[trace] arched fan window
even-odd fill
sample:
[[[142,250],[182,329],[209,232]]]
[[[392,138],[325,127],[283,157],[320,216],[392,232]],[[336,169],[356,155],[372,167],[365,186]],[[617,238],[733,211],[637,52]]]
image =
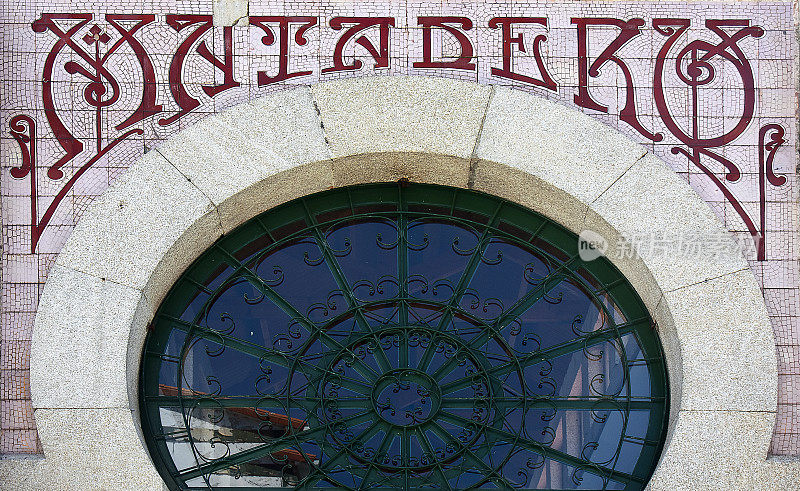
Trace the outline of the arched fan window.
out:
[[[403,182],[340,188],[290,202],[253,219],[218,241],[185,272],[160,306],[147,339],[142,362],[140,400],[145,438],[160,472],[172,489],[244,488],[399,489],[642,489],[653,471],[666,435],[668,392],[664,356],[650,315],[630,284],[604,257],[586,263],[579,258],[577,237],[554,222],[513,203],[473,191]]]

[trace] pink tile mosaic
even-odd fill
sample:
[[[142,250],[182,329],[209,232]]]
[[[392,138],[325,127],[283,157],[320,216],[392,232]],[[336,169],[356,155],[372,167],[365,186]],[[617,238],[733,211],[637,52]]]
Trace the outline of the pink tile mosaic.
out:
[[[35,0],[6,5],[0,16],[0,190],[2,202],[2,260],[0,336],[0,453],[40,452],[30,408],[27,378],[30,337],[39,295],[55,257],[89,204],[148,149],[207,115],[278,89],[346,77],[408,75],[445,77],[515,87],[575,108],[634,138],[659,156],[693,187],[737,237],[749,240],[748,259],[762,286],[778,343],[781,403],[771,451],[775,454],[800,455],[800,393],[797,387],[800,308],[797,231],[797,47],[792,2],[561,2],[318,1],[251,1],[249,22],[232,27],[212,26],[211,1],[115,0],[106,3],[58,0]]]

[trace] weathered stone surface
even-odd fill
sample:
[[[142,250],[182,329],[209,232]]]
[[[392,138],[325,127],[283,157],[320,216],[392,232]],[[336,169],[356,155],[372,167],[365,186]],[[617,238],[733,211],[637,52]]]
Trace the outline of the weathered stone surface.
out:
[[[342,159],[290,164],[260,177],[257,170],[211,199],[157,151],[149,153],[113,186],[85,215],[58,261],[58,267],[82,272],[65,274],[62,283],[74,282],[73,290],[88,302],[107,294],[118,302],[116,310],[120,322],[131,318],[128,350],[114,338],[108,343],[109,369],[117,372],[97,381],[112,388],[136,369],[130,353],[139,353],[143,332],[137,311],[147,312],[131,293],[142,289],[151,306],[156,305],[180,272],[223,231],[215,204],[221,209],[252,189],[276,194],[258,205],[269,206],[332,185],[409,177],[464,186],[464,161],[470,160],[465,186],[505,197],[558,220],[576,233],[590,224],[604,232],[623,235],[668,229],[683,233],[711,227],[710,212],[691,190],[650,157],[638,158],[639,147],[607,136],[602,126],[597,136],[611,157],[614,180],[576,159],[551,171],[527,160],[530,145],[517,152],[494,148],[498,162],[473,158],[468,141],[477,138],[476,114],[482,114],[489,88],[461,89],[448,96],[453,83],[396,78],[391,82],[360,81],[338,82],[319,90],[323,123],[327,109],[358,105],[358,97],[376,101],[364,114],[378,129],[366,135],[356,115],[337,114],[331,117],[332,155],[348,155]],[[775,415],[774,352],[760,292],[736,252],[724,250],[718,259],[690,261],[676,257],[661,261],[642,256],[640,262],[620,263],[644,297],[660,324],[672,376],[681,392],[669,440],[653,486],[659,489],[780,487],[796,481],[797,467],[764,461]],[[71,489],[78,476],[95,475],[100,486],[148,489],[153,474],[134,427],[124,428],[132,419],[127,408],[106,409],[37,409],[46,459],[35,464],[0,462],[0,483],[8,482],[9,469],[27,469],[32,489]],[[435,152],[434,161],[447,164],[435,172],[420,170],[425,157],[415,157],[397,165],[383,155],[354,157],[347,154],[386,151]],[[79,444],[86,438],[87,453],[115,452],[97,460],[116,474],[106,476],[60,440],[70,437]],[[84,315],[79,310],[62,313],[51,304],[60,302],[58,289],[43,298],[43,335],[60,315]],[[446,102],[441,115],[435,107],[404,109],[422,83],[424,90]],[[423,129],[442,119],[445,127],[435,136],[413,128],[402,134],[392,119],[399,114],[404,125],[421,114]],[[86,324],[88,338],[103,340],[107,311],[99,308],[86,310],[101,320]],[[547,118],[537,118],[536,102],[521,106],[517,124],[551,125]],[[105,438],[103,430],[118,423],[124,429],[106,450],[91,447]],[[580,113],[561,112],[563,126],[581,128]],[[79,385],[77,400],[94,405],[96,394]],[[206,169],[225,175],[225,159],[211,158]],[[457,100],[467,116],[462,122],[449,114]],[[246,145],[241,135],[233,132],[229,144],[235,148]],[[682,215],[667,204],[682,199],[687,211]],[[102,284],[114,281],[130,297]],[[592,140],[591,127],[574,136]],[[202,185],[213,195],[215,176]],[[376,89],[378,83],[385,87],[368,96],[359,92]],[[78,324],[70,320],[64,324],[70,333]],[[110,391],[119,403],[125,391]],[[53,401],[67,396],[53,389]],[[653,290],[648,290],[646,273],[651,274]],[[249,208],[238,220],[256,213]],[[640,192],[621,193],[619,186]],[[53,347],[48,346],[38,353],[48,354]],[[576,154],[588,151],[578,144]],[[635,272],[644,265],[640,279]]]
[[[223,233],[214,204],[157,152],[151,151],[121,177],[86,212],[57,259],[57,264],[144,291],[165,291],[191,262]],[[157,303],[160,299],[156,294],[150,299]]]
[[[777,402],[777,365],[772,331],[763,302],[754,302],[760,291],[751,271],[748,269],[664,293],[666,305],[674,319],[682,357],[682,392],[681,409],[705,410],[775,411]]]
[[[172,138],[157,150],[209,198],[218,207],[223,230],[229,231],[253,216],[274,206],[281,201],[275,199],[275,187],[267,188],[263,185],[266,178],[277,173],[291,169],[297,165],[329,159],[330,155],[316,111],[308,88],[304,87],[280,92],[229,109],[211,118],[207,118]],[[302,190],[312,192],[326,189],[332,185],[330,172],[318,166],[314,174],[309,167],[305,175],[293,174],[294,183]]]
[[[580,233],[587,208],[585,204],[558,187],[558,183],[553,183],[515,167],[484,160],[479,160],[474,163],[470,184],[473,189],[505,198],[527,207],[556,221],[575,233]]]
[[[375,152],[424,152],[468,158],[472,155],[491,89],[484,86],[451,80],[415,77],[373,77],[322,83],[311,88],[334,157]]]
[[[215,26],[230,26],[238,24],[246,23],[249,10],[249,0],[213,0],[213,22]]]
[[[377,182],[394,182],[404,178],[412,182],[438,184],[459,187],[467,187],[470,169],[470,160],[450,156],[424,153],[412,153],[389,152],[385,153],[363,154],[335,159],[332,163],[335,187],[364,183]]]
[[[637,162],[596,199],[592,202],[584,225],[588,229],[598,231],[609,243],[609,252],[629,253],[628,246],[640,246],[637,255],[641,257],[662,289],[669,290],[744,269],[747,265],[736,244],[710,209],[695,192],[658,158],[650,154]]]
[[[765,463],[766,455],[774,420],[774,413],[764,412],[717,411],[681,411],[674,426],[671,437],[667,443],[669,451],[665,452],[648,486],[652,490],[668,490],[771,489],[786,489],[776,485],[777,476],[768,474]]]
[[[646,154],[645,148],[633,142],[614,130],[574,110],[521,91],[504,88],[496,88],[488,108],[476,152],[476,157],[490,161],[501,162],[539,177],[546,181],[554,184],[584,203],[588,203],[597,197],[640,158]]]
[[[650,312],[657,324],[657,330],[667,364],[667,372],[669,384],[670,400],[669,427],[672,427],[678,415],[682,400],[683,384],[683,371],[681,346],[674,319],[663,296],[654,310]]]
[[[113,489],[139,491],[164,491],[165,487],[145,449],[139,442],[130,410],[122,408],[100,409],[37,409],[34,414],[43,444],[44,458],[0,460],[0,489],[10,489],[22,491],[62,490],[69,491],[102,491]]]
[[[127,355],[131,328],[143,331],[152,314],[150,306],[145,302],[141,291],[124,285],[55,265],[51,270],[46,288],[42,296],[32,343],[31,364],[31,385],[32,401],[35,408],[106,408],[110,407],[129,408]]]

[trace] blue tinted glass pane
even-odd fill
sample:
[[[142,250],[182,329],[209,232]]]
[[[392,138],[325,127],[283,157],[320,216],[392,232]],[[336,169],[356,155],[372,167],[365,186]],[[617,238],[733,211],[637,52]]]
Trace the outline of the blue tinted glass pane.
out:
[[[163,303],[148,341],[142,379],[142,404],[149,447],[169,485],[224,488],[405,489],[643,489],[659,455],[667,406],[665,379],[663,357],[646,311],[629,284],[606,263],[597,268],[566,253],[578,240],[549,222],[556,234],[533,237],[543,219],[528,211],[536,230],[527,230],[525,219],[497,228],[504,205],[490,197],[473,195],[477,209],[468,208],[470,192],[431,187],[417,194],[420,203],[397,201],[407,188],[384,185],[330,198],[337,205],[326,211],[326,193],[280,207],[276,225],[265,215],[258,226],[247,225],[222,241],[233,249],[223,254],[222,245],[202,256]]]

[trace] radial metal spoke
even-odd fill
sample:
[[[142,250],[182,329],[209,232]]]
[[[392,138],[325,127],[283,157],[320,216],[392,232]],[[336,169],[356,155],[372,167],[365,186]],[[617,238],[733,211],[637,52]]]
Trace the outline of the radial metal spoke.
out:
[[[561,452],[541,443],[521,438],[519,435],[486,425],[480,425],[481,430],[501,440],[532,451],[550,459],[578,468],[586,467],[587,461],[575,456]],[[603,473],[604,477],[625,482],[633,481],[639,483],[643,482],[638,477],[597,464],[591,463],[592,467]],[[471,420],[447,413],[442,413],[441,419],[460,426],[474,426],[475,422]]]
[[[350,355],[348,362],[352,365],[357,365],[353,368],[366,379],[374,383],[380,376],[374,369],[367,364],[355,353],[345,345],[340,343],[324,331],[320,329],[319,334],[321,339],[324,338],[335,344],[339,349],[339,353],[343,353],[345,352]],[[324,356],[323,359],[328,358]]]
[[[408,489],[409,485],[409,472],[411,448],[411,444],[409,432],[409,428],[402,428],[401,445],[401,464],[405,467],[404,474],[404,489]]]
[[[637,410],[649,410],[664,403],[664,398],[629,399],[623,398],[544,398],[527,400],[516,397],[506,398],[488,398],[484,399],[466,398],[443,398],[440,405],[444,409],[465,409],[472,408],[481,403],[485,403],[488,409],[506,410],[511,409],[523,409],[527,410],[544,409],[593,410],[620,410],[624,411]]]
[[[669,405],[664,358],[649,314],[626,280],[604,257],[589,263],[562,254],[576,250],[576,238],[562,227],[513,203],[469,191],[401,182],[357,187],[296,199],[222,237],[179,281],[158,312],[144,351],[140,402],[147,445],[171,486],[234,485],[215,481],[217,476],[283,476],[283,487],[350,490],[505,489],[535,484],[540,476],[586,472],[586,483],[617,481],[632,489],[642,489],[661,452]],[[515,277],[511,300],[492,292],[511,261],[530,253],[524,279]],[[301,280],[289,266],[273,275],[262,268],[276,252],[309,264]],[[614,468],[624,444],[643,446],[630,474]],[[600,313],[572,334],[569,324],[576,310],[588,306]],[[473,296],[482,303],[504,298],[500,314],[491,317],[468,304]],[[628,436],[627,424],[647,419],[647,436]],[[191,463],[173,458],[172,442],[185,442]],[[306,309],[307,297],[324,279],[323,300]],[[248,332],[265,321],[276,343]],[[397,229],[397,242],[385,232],[375,245],[369,238],[389,227]],[[443,263],[425,272],[419,265],[418,256]],[[523,476],[527,458],[547,466]],[[570,337],[547,338],[549,328],[564,328]],[[165,370],[178,374],[177,382],[163,383]],[[505,255],[502,266],[492,259],[496,247]],[[536,317],[545,299],[551,302],[544,318]],[[314,313],[332,303],[324,318]],[[189,388],[206,384],[210,394]],[[275,332],[282,321],[287,332]],[[212,319],[222,311],[222,323]]]
[[[426,453],[430,456],[430,458],[435,460],[434,466],[440,478],[442,487],[448,490],[452,490],[448,479],[445,474],[441,464],[436,458],[435,453],[427,437],[419,427],[415,427],[414,431],[422,449]]]
[[[315,240],[333,277],[351,309],[356,308],[355,313],[357,323],[364,333],[369,333],[374,331],[361,310],[357,308],[359,304],[353,293],[349,283],[326,239],[322,235],[318,228],[318,224],[309,210],[306,202],[301,199],[307,222],[314,226],[312,228]],[[384,371],[391,369],[385,353],[378,353],[376,359],[381,369]]]
[[[251,408],[257,411],[262,411],[261,406],[268,407],[270,401],[276,401],[281,403],[287,401],[286,397],[270,396],[226,396],[198,395],[176,396],[159,395],[146,397],[147,403],[159,407],[178,407],[182,404],[189,405],[193,408]],[[348,398],[344,399],[312,398],[288,398],[289,408],[296,406],[308,412],[316,410],[324,403],[335,403],[338,409],[363,409],[370,402],[370,398]]]
[[[468,261],[450,300],[438,325],[435,331],[443,331],[453,318],[453,309],[457,308],[480,263],[484,253],[490,242],[491,238],[490,227],[494,226],[504,203],[500,201],[493,215],[476,245],[475,250]],[[425,351],[418,364],[417,369],[425,371],[432,359],[435,351],[432,344]]]
[[[543,298],[566,278],[565,272],[570,271],[579,258],[575,256],[561,265],[541,281],[539,285],[529,292],[491,325],[483,329],[480,333],[465,343],[465,348],[474,349],[483,345],[494,335],[498,333],[511,322],[533,305]],[[440,380],[449,373],[454,366],[459,361],[457,356],[454,356],[437,369],[432,376],[437,380]]]
[[[369,483],[369,479],[374,470],[376,466],[376,461],[384,456],[389,446],[394,439],[395,435],[392,431],[385,431],[384,436],[380,444],[376,450],[375,456],[373,458],[368,464],[368,467],[361,483]]]
[[[645,318],[639,320],[593,332],[588,335],[545,349],[536,351],[510,362],[488,368],[485,373],[492,377],[499,377],[535,364],[584,349],[635,331],[639,327],[648,322]],[[461,379],[441,386],[442,394],[447,394],[471,385],[471,380]]]
[[[331,429],[328,425],[324,425],[304,431],[293,433],[277,438],[273,441],[229,456],[200,465],[193,469],[179,474],[180,479],[189,480],[198,476],[211,474],[215,471],[268,456],[297,444],[304,443],[322,434],[328,433]],[[343,419],[336,423],[356,425],[372,419],[373,414],[369,410]]]
[[[481,472],[484,479],[489,479],[494,478],[506,485],[506,489],[513,489],[508,483],[504,477],[491,467],[472,451],[469,447],[464,445],[464,443],[453,437],[451,433],[444,428],[436,421],[432,421],[430,427],[443,441],[449,441],[452,445],[462,447],[465,460],[471,462]]]
[[[313,324],[278,294],[264,283],[259,277],[246,268],[243,272],[243,277],[249,281],[255,280],[263,286],[258,289],[272,301],[288,314],[295,316],[294,319],[302,319],[301,325],[311,333],[313,334],[305,345],[311,344],[314,339],[314,335],[318,336],[322,343],[324,338],[329,343],[333,343],[333,347],[341,351],[347,351],[352,357],[361,369],[356,371],[369,380],[374,381],[378,378],[378,374],[370,367],[362,362],[356,355],[340,343]],[[356,310],[357,317],[360,311]]]
[[[293,368],[295,364],[300,365],[304,370],[308,370],[316,375],[318,379],[309,380],[318,380],[324,377],[335,377],[339,385],[362,395],[368,395],[371,391],[371,386],[367,383],[356,380],[303,361],[302,358],[297,357],[293,359],[263,346],[247,342],[225,334],[163,314],[161,316],[173,322],[174,327],[201,338],[220,344],[225,347],[229,347],[237,351],[286,368]]]
[[[242,278],[248,281],[292,319],[296,321],[312,335],[309,338],[304,344],[304,348],[310,346],[316,339],[316,337],[319,333],[319,328],[305,316],[302,314],[255,273],[236,259],[232,254],[217,244],[214,246],[222,252],[227,263],[237,271],[226,282],[232,282]]]
[[[311,488],[317,482],[324,477],[325,472],[332,468],[340,462],[347,461],[346,456],[348,452],[347,446],[342,446],[335,455],[316,466],[313,472],[304,478],[302,482],[298,484],[298,488],[303,489]],[[356,438],[356,440],[347,444],[351,446],[359,443],[364,444],[382,429],[386,432],[385,424],[379,420],[375,420],[371,426]]]
[[[399,293],[399,298],[404,298],[408,297],[408,284],[409,268],[408,245],[408,228],[407,205],[404,197],[403,188],[403,184],[398,184],[398,209],[400,212],[398,219],[398,233],[397,256],[398,265]],[[400,300],[399,311],[399,322],[401,326],[408,326],[408,304]],[[400,356],[400,367],[406,367],[408,363],[408,345],[405,348],[401,347]]]
[[[240,277],[247,280],[292,319],[296,320],[310,331],[313,330],[314,323],[301,313],[262,279],[259,275],[243,264],[232,254],[217,244],[215,247],[222,252],[227,263],[237,271],[226,281]]]

